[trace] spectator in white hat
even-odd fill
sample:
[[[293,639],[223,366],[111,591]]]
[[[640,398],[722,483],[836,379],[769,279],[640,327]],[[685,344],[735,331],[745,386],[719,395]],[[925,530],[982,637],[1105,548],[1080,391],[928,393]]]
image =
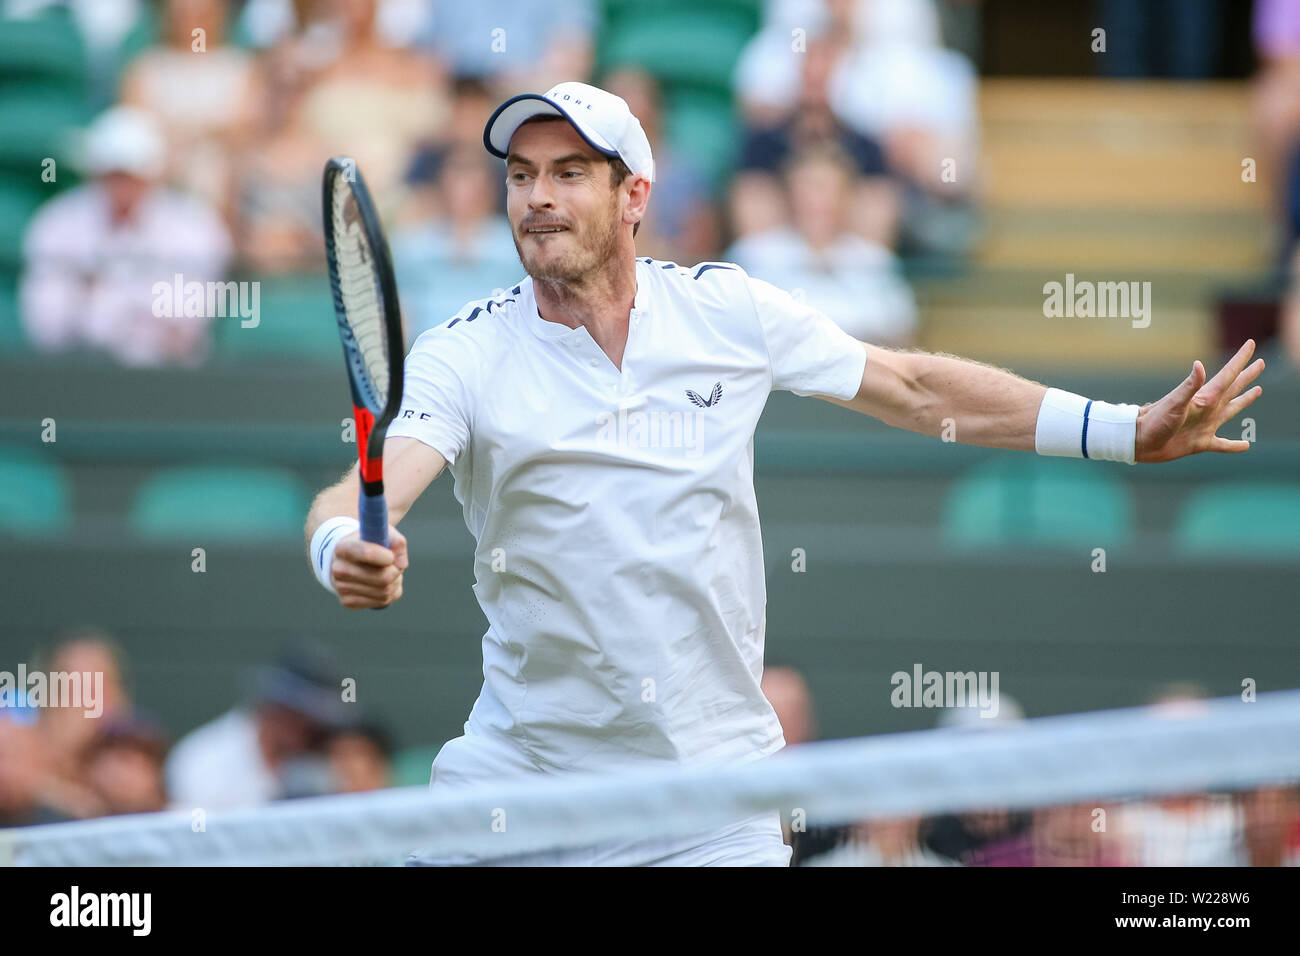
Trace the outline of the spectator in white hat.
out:
[[[24,241],[25,268],[20,290],[22,320],[33,347],[51,353],[84,348],[107,352],[126,365],[198,364],[208,353],[210,316],[177,315],[170,296],[160,310],[155,285],[201,282],[223,279],[233,251],[227,228],[215,211],[203,201],[158,186],[165,155],[164,139],[151,115],[132,107],[115,107],[100,115],[83,135],[80,164],[91,181],[52,198],[33,216]]]

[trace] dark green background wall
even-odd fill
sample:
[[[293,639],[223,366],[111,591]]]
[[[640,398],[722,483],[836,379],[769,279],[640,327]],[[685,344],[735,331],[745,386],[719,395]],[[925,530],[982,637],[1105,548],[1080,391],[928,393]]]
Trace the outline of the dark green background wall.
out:
[[[907,435],[815,400],[775,394],[759,430],[757,455],[768,577],[768,660],[803,669],[811,685],[823,735],[842,736],[931,726],[934,713],[890,708],[890,674],[919,662],[927,669],[1000,671],[1001,689],[1037,715],[1141,703],[1162,682],[1195,679],[1217,694],[1233,694],[1250,677],[1263,689],[1300,686],[1300,561],[1278,557],[1190,557],[1177,550],[1169,533],[1186,495],[1217,477],[1300,477],[1300,384],[1280,378],[1252,410],[1261,434],[1252,452],[1157,466],[1083,465],[1116,471],[1135,496],[1136,529],[1129,546],[1108,547],[1107,573],[1092,573],[1090,548],[953,550],[940,534],[946,498],[963,470],[990,457],[1010,455]],[[223,711],[236,697],[242,672],[269,659],[284,640],[305,635],[329,644],[358,684],[359,702],[392,726],[403,745],[437,743],[457,733],[481,684],[479,642],[485,624],[470,591],[472,544],[446,476],[438,480],[403,525],[413,548],[404,599],[385,613],[344,612],[315,584],[295,537],[253,544],[201,540],[145,543],[133,537],[124,514],[142,478],[158,467],[193,460],[251,460],[289,467],[313,488],[346,468],[353,450],[339,441],[338,419],[348,412],[334,368],[285,373],[248,367],[206,372],[124,372],[95,366],[51,380],[38,361],[3,368],[5,410],[0,439],[56,457],[73,477],[74,529],[57,540],[0,540],[0,577],[5,583],[0,669],[11,669],[64,627],[89,623],[109,630],[125,646],[134,694],[178,735]],[[1113,400],[1150,400],[1163,390],[1163,380],[1091,380],[1020,370],[1068,388]],[[56,419],[58,442],[41,445],[39,421]],[[207,572],[192,573],[190,548],[205,547]],[[791,571],[793,548],[806,549],[807,572]]]

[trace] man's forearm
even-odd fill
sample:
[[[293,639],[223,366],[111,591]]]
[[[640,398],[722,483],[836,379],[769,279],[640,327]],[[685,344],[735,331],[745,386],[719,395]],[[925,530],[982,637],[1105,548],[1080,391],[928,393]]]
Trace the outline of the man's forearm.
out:
[[[340,482],[321,491],[312,502],[304,528],[306,541],[309,545],[315,533],[322,523],[331,518],[339,516],[357,517],[359,487],[354,467]]]
[[[967,359],[939,353],[915,353],[910,356],[919,397],[911,406],[911,421],[898,424],[913,431],[965,444],[1014,450],[1034,451],[1038,412],[1048,386],[1021,377],[1009,371]]]

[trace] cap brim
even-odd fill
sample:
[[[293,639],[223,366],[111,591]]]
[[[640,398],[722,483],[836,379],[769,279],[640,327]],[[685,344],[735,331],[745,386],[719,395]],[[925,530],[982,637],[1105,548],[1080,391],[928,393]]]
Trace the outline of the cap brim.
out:
[[[555,115],[564,118],[593,149],[610,158],[616,158],[620,155],[613,147],[596,134],[583,128],[570,114],[540,94],[521,94],[502,103],[488,120],[484,132],[484,145],[488,152],[500,158],[506,158],[510,140],[518,128],[531,117],[542,115]]]

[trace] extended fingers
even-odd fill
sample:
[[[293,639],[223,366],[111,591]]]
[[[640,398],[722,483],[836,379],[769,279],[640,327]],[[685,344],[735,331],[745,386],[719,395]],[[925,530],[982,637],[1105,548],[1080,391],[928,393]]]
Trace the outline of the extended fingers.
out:
[[[1218,373],[1207,384],[1207,390],[1216,398],[1226,390],[1230,383],[1234,382],[1246,367],[1254,351],[1255,343],[1253,339],[1248,339]]]
[[[1244,440],[1232,440],[1216,436],[1206,450],[1219,453],[1241,453],[1249,450],[1251,446],[1251,442]]]
[[[1231,396],[1239,396],[1259,375],[1263,370],[1265,366],[1263,358],[1257,360],[1237,375],[1226,393]]]
[[[1256,386],[1228,402],[1220,419],[1220,425],[1236,417],[1241,411],[1252,403],[1262,392],[1262,387]]]

